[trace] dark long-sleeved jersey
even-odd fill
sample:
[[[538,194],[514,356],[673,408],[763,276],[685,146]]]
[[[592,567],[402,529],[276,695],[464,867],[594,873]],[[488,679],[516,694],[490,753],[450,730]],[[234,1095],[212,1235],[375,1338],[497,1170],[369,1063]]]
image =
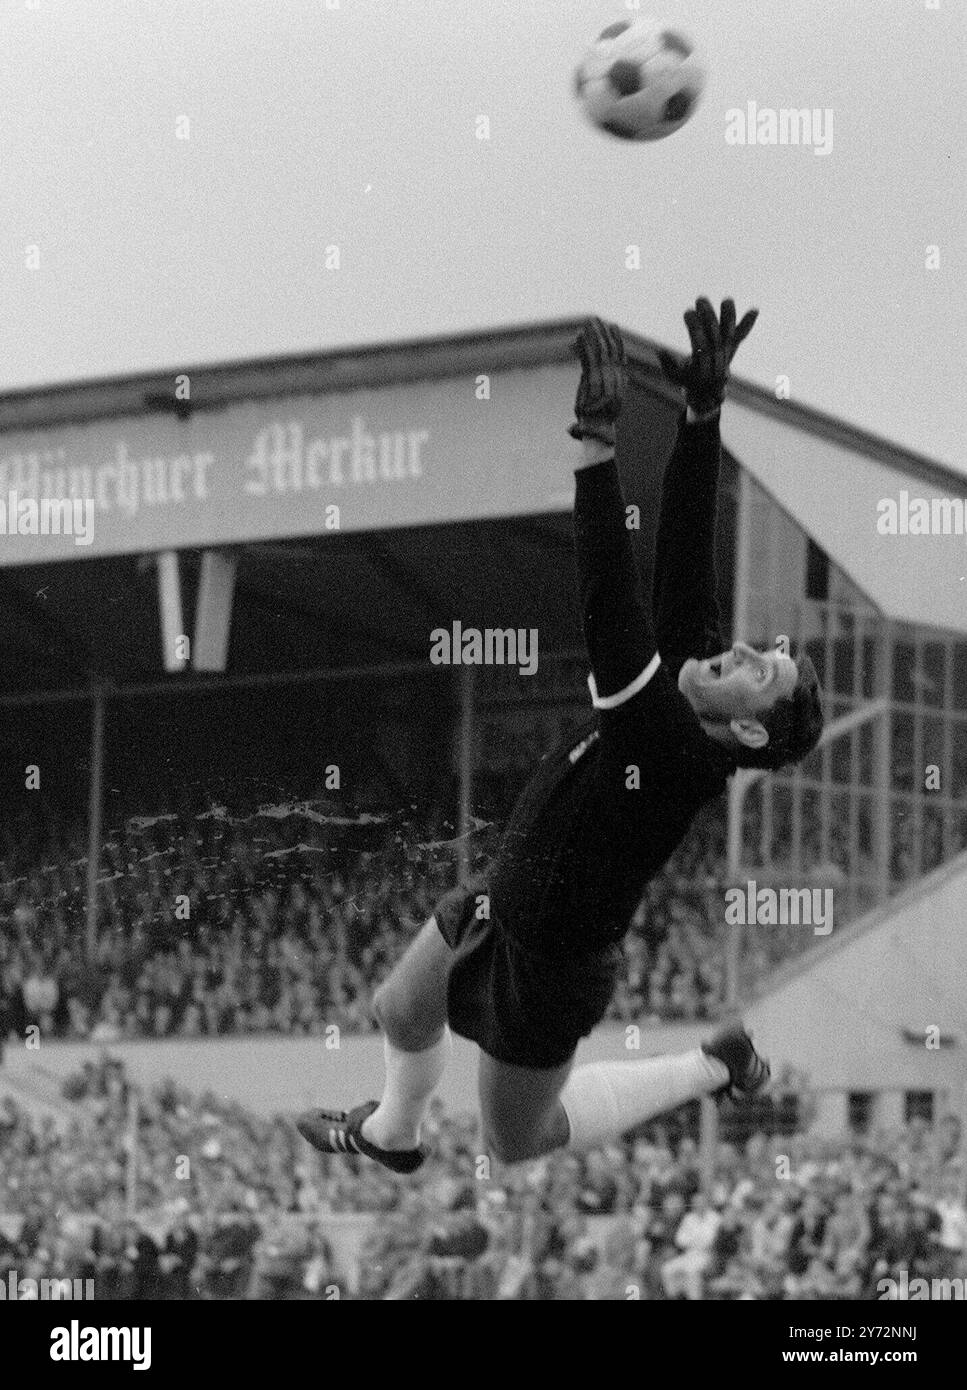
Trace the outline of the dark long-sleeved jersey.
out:
[[[736,764],[729,750],[707,737],[676,682],[686,657],[706,657],[721,650],[714,555],[720,444],[717,420],[686,425],[683,414],[663,484],[656,545],[652,610],[645,607],[615,462],[605,462],[578,471],[574,514],[575,548],[583,625],[591,666],[590,686],[596,717],[580,739],[547,755],[519,796],[488,874],[490,898],[496,916],[524,946],[592,949],[623,937],[643,888],[671,856],[698,810],[722,791]]]

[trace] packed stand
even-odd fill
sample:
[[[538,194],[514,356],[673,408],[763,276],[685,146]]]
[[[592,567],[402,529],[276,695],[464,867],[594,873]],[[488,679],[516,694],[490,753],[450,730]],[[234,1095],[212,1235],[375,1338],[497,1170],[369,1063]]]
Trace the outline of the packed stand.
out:
[[[703,1192],[691,1111],[684,1110],[586,1158],[560,1152],[533,1164],[504,1169],[481,1154],[474,1121],[445,1116],[435,1103],[427,1130],[431,1155],[420,1173],[404,1181],[357,1157],[320,1157],[300,1141],[288,1123],[265,1121],[210,1096],[195,1099],[170,1084],[149,1097],[132,1091],[121,1064],[106,1059],[70,1080],[73,1119],[65,1130],[0,1105],[0,1280],[90,1279],[97,1298],[203,1298],[576,1300],[627,1299],[872,1299],[904,1295],[913,1279],[962,1279],[967,1273],[965,1158],[958,1120],[914,1121],[901,1132],[834,1142],[760,1131],[721,1147],[710,1186]],[[339,1237],[347,1222],[357,1233],[350,1248]]]
[[[371,993],[394,965],[460,870],[479,866],[493,849],[499,827],[482,821],[462,840],[442,815],[356,814],[341,806],[317,801],[268,805],[232,816],[222,807],[132,819],[104,845],[93,951],[89,953],[85,922],[86,862],[79,839],[28,849],[6,828],[7,850],[0,862],[0,1041],[35,1024],[44,1036],[111,1042],[129,1038],[199,1037],[264,1033],[319,1035],[332,1023],[351,1033],[373,1029]],[[647,885],[624,942],[626,967],[612,1002],[611,1017],[624,1022],[715,1019],[725,1000],[724,809],[715,806],[701,816],[662,872]],[[815,942],[811,932],[791,926],[744,933],[742,986],[746,993],[778,963]],[[787,854],[787,826],[776,816],[781,843],[772,847],[777,863]],[[841,834],[833,826],[832,857],[842,863]]]

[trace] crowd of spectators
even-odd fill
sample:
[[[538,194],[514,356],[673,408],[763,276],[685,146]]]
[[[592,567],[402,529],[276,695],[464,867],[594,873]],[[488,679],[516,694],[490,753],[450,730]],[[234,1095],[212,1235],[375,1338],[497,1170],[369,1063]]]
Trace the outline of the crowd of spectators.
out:
[[[369,999],[458,873],[462,843],[440,816],[410,823],[399,817],[349,816],[305,802],[233,819],[218,808],[200,814],[131,819],[104,847],[93,950],[86,929],[86,862],[77,845],[47,846],[35,866],[19,873],[13,855],[0,862],[0,1038],[36,1026],[43,1035],[108,1043],[134,1037],[197,1037],[247,1033],[322,1034],[332,1023],[351,1033],[373,1029]],[[627,967],[611,1008],[620,1020],[714,1018],[723,1000],[722,895],[716,870],[721,858],[721,824],[711,816],[696,829],[642,898],[625,944]],[[492,846],[493,827],[480,828],[469,851],[478,866]]]
[[[722,1145],[711,1186],[703,1191],[695,1142],[686,1136],[672,1144],[663,1125],[652,1126],[638,1138],[581,1159],[563,1152],[508,1177],[482,1193],[444,1173],[437,1181],[438,1208],[429,1220],[421,1199],[379,1223],[367,1249],[362,1295],[382,1298],[599,1299],[852,1300],[907,1296],[913,1279],[962,1279],[967,1273],[967,1219],[964,1159],[957,1122],[949,1119],[934,1132],[918,1121],[897,1135],[833,1143],[755,1135],[742,1147]]]
[[[136,1037],[194,1037],[264,1033],[317,1035],[333,1024],[354,1034],[374,1028],[369,999],[458,874],[486,863],[500,829],[496,823],[477,822],[474,834],[461,839],[440,814],[356,814],[339,805],[317,801],[268,805],[234,816],[216,804],[199,811],[132,817],[103,846],[93,940],[86,924],[86,861],[80,839],[49,838],[41,847],[6,829],[7,848],[0,856],[0,1040],[36,1025],[42,1035],[109,1042]],[[612,1001],[611,1016],[623,1022],[715,1019],[726,997],[725,811],[718,805],[702,814],[666,867],[647,885],[624,942],[625,968]],[[811,931],[793,926],[745,932],[741,945],[741,987],[745,995],[778,964],[815,943]],[[816,883],[836,888],[837,924],[850,895],[856,910],[865,905],[862,873],[848,877],[847,823],[833,819],[826,844],[801,846],[806,863],[827,855]],[[777,864],[789,856],[789,808],[776,801],[770,821],[781,843],[766,848]],[[751,799],[746,850],[756,859],[756,803]]]
[[[36,869],[18,875],[0,863],[0,1036],[36,1025],[44,1035],[108,1042],[131,1037],[191,1037],[246,1033],[321,1034],[330,1023],[355,1033],[372,1027],[368,1005],[372,987],[390,969],[455,873],[454,858],[435,843],[446,835],[429,823],[417,829],[375,816],[350,817],[307,804],[272,808],[234,820],[219,808],[195,815],[133,819],[104,846],[96,933],[91,944],[85,927],[86,860],[72,847],[52,850]]]
[[[307,1148],[286,1121],[267,1121],[208,1096],[195,1099],[169,1083],[151,1096],[133,1092],[120,1063],[104,1058],[69,1083],[72,1117],[67,1128],[37,1120],[8,1103],[0,1108],[0,1280],[91,1279],[98,1298],[495,1299],[872,1299],[891,1296],[890,1278],[902,1295],[915,1278],[959,1279],[967,1275],[966,1161],[959,1124],[950,1116],[933,1127],[916,1119],[899,1132],[833,1142],[757,1131],[743,1143],[721,1145],[710,1183],[703,1184],[686,1111],[644,1128],[620,1144],[580,1157],[562,1151],[536,1163],[505,1169],[481,1154],[474,1122],[433,1107],[426,1132],[431,1154],[418,1174],[403,1180],[355,1157],[325,1158]],[[347,1219],[357,1232],[351,1247],[337,1237]]]
[[[13,1269],[20,1279],[90,1279],[97,1298],[164,1298],[286,1296],[278,1267],[283,1249],[298,1271],[306,1294],[330,1281],[331,1258],[315,1217],[328,1209],[309,1180],[311,1153],[288,1124],[262,1121],[240,1107],[208,1096],[195,1100],[170,1083],[150,1095],[132,1091],[121,1063],[106,1057],[89,1064],[64,1087],[72,1112],[68,1125],[37,1118],[9,1101],[0,1106],[0,1278]],[[262,1289],[251,1289],[257,1258]]]

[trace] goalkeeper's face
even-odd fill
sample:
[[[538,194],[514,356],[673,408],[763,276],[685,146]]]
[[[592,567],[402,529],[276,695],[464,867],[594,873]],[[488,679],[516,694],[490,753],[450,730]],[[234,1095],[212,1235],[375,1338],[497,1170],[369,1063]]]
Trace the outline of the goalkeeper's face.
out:
[[[799,678],[796,663],[788,656],[776,650],[758,651],[743,643],[735,643],[730,650],[704,660],[688,659],[680,670],[679,687],[703,723],[730,726],[740,741],[746,742],[736,724],[750,727],[781,698],[791,695]]]

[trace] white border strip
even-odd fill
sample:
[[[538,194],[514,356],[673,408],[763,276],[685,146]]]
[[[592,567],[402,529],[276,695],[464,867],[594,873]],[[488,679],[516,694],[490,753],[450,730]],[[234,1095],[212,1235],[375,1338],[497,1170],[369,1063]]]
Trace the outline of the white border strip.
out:
[[[622,690],[614,694],[606,696],[598,696],[594,673],[589,674],[588,681],[593,707],[597,709],[612,709],[624,703],[642,690],[652,678],[661,664],[661,654],[656,652],[652,659],[635,680]]]

